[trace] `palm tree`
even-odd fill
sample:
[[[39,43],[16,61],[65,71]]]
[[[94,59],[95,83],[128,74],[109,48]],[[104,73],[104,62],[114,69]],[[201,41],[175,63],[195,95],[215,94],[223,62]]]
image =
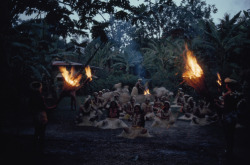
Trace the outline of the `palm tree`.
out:
[[[114,58],[120,53],[116,50],[114,50],[114,47],[111,42],[108,42],[97,51],[95,56],[94,57],[91,62],[91,65],[99,66],[100,67],[104,67],[110,70],[114,62]],[[98,40],[95,40],[88,44],[85,50],[84,58],[82,62],[86,62],[91,55],[96,51],[97,47],[101,46]]]
[[[128,47],[126,47],[124,51],[121,51],[118,55],[114,60],[115,60],[115,63],[111,66],[115,68],[116,67],[124,68],[125,72],[125,73],[130,74],[135,74],[130,70],[136,66],[141,65],[142,60],[142,56],[140,52],[136,50],[131,49]]]
[[[143,63],[145,67],[149,70],[159,71],[162,72],[167,71],[168,68],[175,65],[175,63],[179,60],[177,60],[181,53],[182,53],[183,47],[183,41],[178,39],[173,41],[168,38],[167,39],[160,41],[151,40],[151,42],[149,43],[147,48],[142,48],[142,49],[144,53],[144,61]]]
[[[174,82],[175,84],[179,82],[179,77],[178,73],[182,70],[182,57],[181,55],[184,49],[184,41],[180,39],[175,39],[175,40],[168,38],[167,39],[163,39],[159,41],[155,40],[151,40],[151,42],[149,43],[147,48],[142,48],[144,61],[143,60],[143,65],[146,69],[147,71],[151,73],[151,77],[156,80],[161,84],[165,84],[170,83],[167,85],[172,86],[173,86]]]
[[[195,38],[192,43],[193,43],[193,47],[194,49],[205,50],[206,52],[207,53],[203,53],[207,56],[204,58],[212,58],[217,64],[217,66],[223,74],[225,74],[227,69],[229,66],[234,68],[237,69],[238,67],[232,59],[237,56],[239,57],[240,54],[244,45],[248,43],[249,43],[249,39],[247,39],[245,34],[242,31],[242,26],[244,22],[240,20],[240,16],[241,12],[238,12],[234,17],[230,19],[230,16],[226,13],[224,19],[221,19],[221,23],[217,26],[211,21],[202,21],[201,24],[203,30],[203,34]]]

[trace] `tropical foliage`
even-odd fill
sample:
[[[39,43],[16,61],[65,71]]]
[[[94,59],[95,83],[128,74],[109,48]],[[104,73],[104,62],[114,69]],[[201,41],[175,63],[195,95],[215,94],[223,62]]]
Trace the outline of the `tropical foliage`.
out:
[[[214,24],[210,14],[217,12],[216,6],[207,4],[202,0],[183,0],[180,4],[176,4],[171,0],[164,0],[154,1],[147,0],[141,5],[137,7],[131,5],[129,0],[84,0],[57,0],[53,1],[47,0],[42,1],[38,0],[29,1],[23,0],[3,0],[1,7],[1,20],[3,24],[0,28],[1,41],[1,70],[5,79],[2,86],[11,90],[5,93],[6,98],[19,97],[27,94],[28,84],[32,81],[37,80],[47,84],[48,91],[53,88],[54,77],[51,62],[55,60],[74,61],[84,65],[89,64],[98,68],[94,73],[98,78],[93,81],[79,93],[85,95],[92,91],[100,90],[104,88],[111,88],[116,83],[121,82],[125,85],[129,85],[131,89],[138,77],[142,78],[152,86],[164,86],[175,92],[180,86],[189,90],[182,82],[183,60],[184,43],[188,44],[189,48],[193,51],[203,69],[206,76],[207,84],[216,93],[216,72],[221,73],[222,77],[232,76],[240,82],[247,81],[249,67],[250,31],[250,15],[248,11],[241,11],[231,18],[227,13],[221,20],[219,24]],[[20,14],[34,17],[29,20],[20,20]],[[102,20],[97,20],[95,16],[100,16]]]

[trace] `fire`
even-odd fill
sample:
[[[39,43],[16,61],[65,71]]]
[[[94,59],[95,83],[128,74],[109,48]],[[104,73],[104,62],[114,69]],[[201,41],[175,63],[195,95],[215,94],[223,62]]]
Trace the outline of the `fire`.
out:
[[[197,61],[194,55],[193,56],[193,52],[188,49],[187,44],[185,44],[186,52],[187,50],[186,55],[186,63],[185,67],[186,71],[183,73],[183,77],[190,78],[188,79],[193,79],[197,78],[202,77],[203,73],[203,71],[197,62]]]
[[[72,66],[70,72],[65,68],[67,67],[59,67],[59,69],[67,85],[67,86],[72,87],[76,87],[80,86],[80,81],[82,77],[82,75],[81,74],[76,77],[74,77],[74,75],[75,71],[73,67]]]
[[[150,94],[149,89],[147,89],[144,91],[144,95],[149,95]]]
[[[185,48],[186,56],[184,57],[185,63],[185,70],[182,76],[185,82],[190,86],[194,88],[199,91],[202,91],[204,88],[204,74],[202,69],[198,63],[192,51],[189,50],[187,44],[185,44]]]
[[[92,80],[92,76],[90,67],[88,65],[86,68],[85,66],[85,70],[87,77],[88,79],[89,77],[90,82]]]
[[[216,82],[219,84],[220,87],[222,84],[221,77],[219,73],[217,71],[217,78],[218,78]]]

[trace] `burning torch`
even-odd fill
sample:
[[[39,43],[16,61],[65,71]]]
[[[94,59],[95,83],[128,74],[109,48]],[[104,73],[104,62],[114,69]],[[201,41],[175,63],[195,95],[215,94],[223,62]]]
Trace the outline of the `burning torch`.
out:
[[[189,50],[187,44],[185,44],[185,51],[186,53],[184,55],[185,66],[185,70],[183,74],[182,75],[184,82],[185,82],[190,86],[194,88],[198,93],[202,94],[207,92],[206,86],[204,80],[204,74],[202,69],[198,63],[194,55],[193,56],[193,52]]]
[[[185,44],[184,58],[185,64],[185,70],[183,74],[182,75],[184,82],[188,85],[194,88],[196,92],[207,99],[211,104],[209,105],[213,106],[214,102],[214,100],[208,90],[207,86],[205,82],[205,78],[204,73],[202,69],[198,63],[192,51],[189,50],[187,44]]]

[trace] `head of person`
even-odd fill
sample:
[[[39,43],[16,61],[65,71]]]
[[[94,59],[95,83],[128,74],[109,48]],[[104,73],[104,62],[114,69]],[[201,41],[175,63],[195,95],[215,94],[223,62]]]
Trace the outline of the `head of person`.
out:
[[[86,98],[86,99],[84,103],[84,107],[87,108],[88,108],[91,103],[91,97],[90,97]]]
[[[117,94],[115,94],[114,97],[115,100],[119,100],[119,95]]]
[[[142,83],[142,79],[138,79],[138,82],[141,83]]]
[[[167,98],[165,97],[167,96],[163,96],[159,99],[163,102],[165,102]]]
[[[31,90],[34,92],[38,92],[42,93],[42,83],[38,82],[39,81],[35,81],[31,83],[30,86]]]
[[[225,86],[228,91],[232,91],[236,90],[236,87],[237,81],[228,77],[226,79],[225,77],[224,83],[225,81]]]
[[[118,106],[116,102],[117,101],[111,101],[110,106],[110,108],[117,108]]]
[[[190,96],[186,94],[186,95],[183,96],[186,102],[188,102],[188,100]]]
[[[94,97],[97,97],[98,95],[97,91],[96,93],[95,91],[93,94]]]
[[[194,102],[193,97],[189,97],[187,101],[190,106],[193,107],[194,106]]]
[[[125,84],[124,89],[129,89],[129,87],[130,86],[126,85]]]
[[[183,90],[184,89],[180,88],[179,87],[178,92],[182,92]]]
[[[146,98],[145,103],[148,104],[150,103],[150,99],[148,98]]]
[[[134,107],[134,112],[138,114],[138,113],[142,113],[142,110],[140,105],[138,104],[137,103]]]
[[[164,111],[168,111],[170,108],[170,102],[169,101],[165,101],[164,104]]]
[[[184,96],[184,92],[181,91],[180,93],[180,97],[183,97]]]
[[[133,105],[136,101],[137,100],[133,97],[131,97],[130,101]]]
[[[99,91],[98,94],[100,96],[102,96],[103,92],[101,91]]]

